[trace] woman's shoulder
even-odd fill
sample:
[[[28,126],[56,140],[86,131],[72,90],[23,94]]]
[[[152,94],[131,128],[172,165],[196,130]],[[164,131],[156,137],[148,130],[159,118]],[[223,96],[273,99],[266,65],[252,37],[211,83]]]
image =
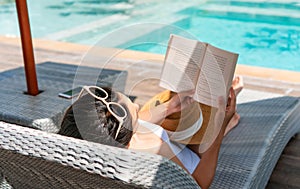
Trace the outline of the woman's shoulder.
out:
[[[159,125],[155,124],[142,120],[139,119],[138,121],[140,126],[143,127],[144,130],[147,130],[151,132],[161,139],[161,140],[165,141],[169,141],[169,137],[167,133],[164,128],[163,128]]]
[[[184,145],[170,140],[169,136],[166,130],[160,126],[159,125],[147,122],[148,121],[139,120],[139,123],[141,127],[143,127],[144,131],[147,131],[148,131],[149,136],[153,138],[159,138],[161,145],[163,145],[165,144],[172,149],[172,151],[176,152],[180,151],[187,146]],[[143,138],[145,138],[144,136]]]
[[[170,140],[167,132],[161,126],[154,124],[141,120],[140,119],[140,124],[145,127],[152,131],[156,136],[160,137],[161,141],[162,141],[159,148],[160,148],[157,154],[170,158],[175,157],[179,159],[179,160],[187,170],[191,173],[194,171],[200,160],[198,156],[191,150],[185,145]]]
[[[136,131],[136,135],[133,135],[132,139],[131,140],[129,148],[135,150],[139,151],[148,152],[156,154],[159,154],[160,149],[163,143],[164,143],[160,133],[162,132],[162,131],[159,126],[142,120],[138,120],[139,124],[138,130]]]

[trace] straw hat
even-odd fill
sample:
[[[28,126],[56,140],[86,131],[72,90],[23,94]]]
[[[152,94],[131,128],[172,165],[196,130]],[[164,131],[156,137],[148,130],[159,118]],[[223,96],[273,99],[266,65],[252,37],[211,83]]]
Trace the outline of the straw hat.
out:
[[[209,143],[214,138],[216,129],[213,124],[214,124],[214,116],[217,110],[217,109],[201,103],[194,102],[190,107],[186,108],[180,112],[175,113],[170,115],[166,117],[161,126],[168,131],[177,132],[184,131],[189,128],[195,126],[194,124],[200,124],[197,131],[195,131],[195,134],[191,136],[187,136],[187,138],[181,139],[175,141],[185,144],[196,144]],[[176,93],[166,90],[156,95],[147,102],[141,109],[141,111],[146,111],[152,108],[169,100],[172,96],[176,94]],[[201,120],[201,113],[202,115],[203,121],[199,122],[199,117]],[[173,136],[170,136],[171,141]]]

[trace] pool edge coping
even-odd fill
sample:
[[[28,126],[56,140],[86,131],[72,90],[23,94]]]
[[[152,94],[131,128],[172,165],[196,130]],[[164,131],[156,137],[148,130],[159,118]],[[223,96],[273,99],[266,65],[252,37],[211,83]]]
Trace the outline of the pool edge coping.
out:
[[[241,75],[258,78],[266,79],[270,80],[281,81],[300,84],[300,72],[293,71],[283,70],[268,68],[238,64],[236,68],[236,74]],[[71,43],[41,39],[33,38],[33,46],[35,50],[36,48],[51,51],[55,51],[69,53],[78,53],[84,55],[93,46]],[[130,50],[124,50],[116,57],[119,58],[137,60],[150,60],[154,62],[162,63],[164,59],[164,55],[145,52],[136,51]],[[0,36],[1,43],[5,43],[11,45],[20,46],[21,42],[19,37],[12,37]],[[103,47],[103,52],[98,55],[103,56],[116,49]]]

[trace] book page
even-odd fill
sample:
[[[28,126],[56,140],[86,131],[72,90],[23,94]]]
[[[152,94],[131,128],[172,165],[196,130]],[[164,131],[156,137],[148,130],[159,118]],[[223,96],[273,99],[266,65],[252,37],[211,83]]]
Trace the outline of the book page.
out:
[[[171,35],[168,46],[168,48],[165,59],[164,64],[161,75],[160,86],[175,92],[180,92],[188,90],[195,89],[200,70],[201,65],[204,57],[206,46],[207,44],[194,40],[192,40],[181,37],[175,35]]]
[[[221,96],[227,101],[229,90],[231,86],[233,77],[235,70],[238,54],[237,54],[217,48],[211,45],[208,45],[201,70],[199,76],[195,94],[194,99],[200,102],[210,106],[218,107],[218,97]]]

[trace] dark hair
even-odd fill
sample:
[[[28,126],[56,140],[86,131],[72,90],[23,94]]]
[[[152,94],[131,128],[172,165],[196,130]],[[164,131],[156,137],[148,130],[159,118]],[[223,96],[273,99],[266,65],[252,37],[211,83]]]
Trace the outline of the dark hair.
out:
[[[86,94],[73,103],[67,110],[62,121],[61,128],[58,134],[69,136],[90,141],[104,144],[114,146],[123,147],[127,146],[133,134],[132,127],[132,116],[128,113],[122,125],[119,133],[116,139],[115,138],[116,132],[118,128],[119,124],[118,120],[114,116],[110,114],[105,104],[101,101],[95,98],[88,94]],[[108,94],[108,98],[105,100],[109,102],[111,101],[118,102],[118,95],[112,91],[108,88],[104,88]],[[128,111],[127,107],[123,104],[120,104],[126,109],[127,113]],[[96,88],[95,93],[101,93]]]

